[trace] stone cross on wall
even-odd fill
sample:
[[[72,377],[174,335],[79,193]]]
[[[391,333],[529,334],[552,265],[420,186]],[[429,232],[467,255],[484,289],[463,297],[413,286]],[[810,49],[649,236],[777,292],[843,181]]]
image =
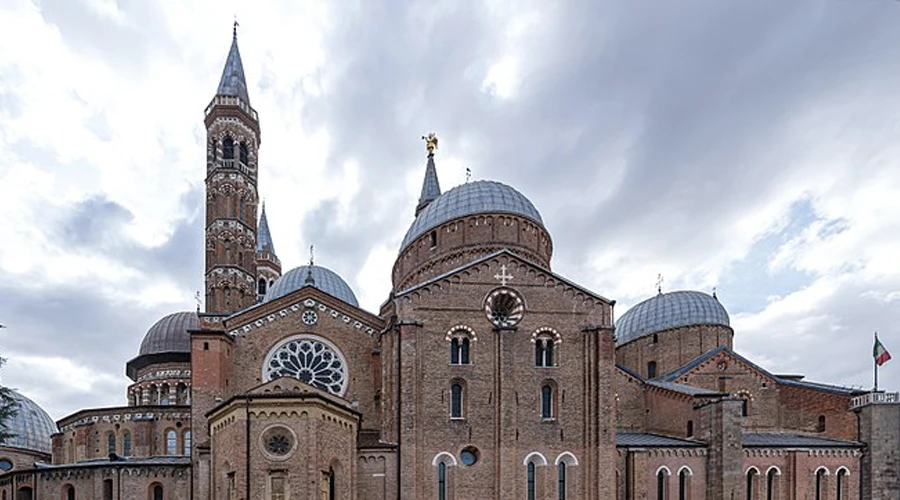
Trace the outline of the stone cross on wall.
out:
[[[508,267],[504,264],[505,265],[501,265],[501,273],[494,276],[494,278],[501,281],[501,286],[506,286],[508,280],[513,279],[513,276],[506,273]]]

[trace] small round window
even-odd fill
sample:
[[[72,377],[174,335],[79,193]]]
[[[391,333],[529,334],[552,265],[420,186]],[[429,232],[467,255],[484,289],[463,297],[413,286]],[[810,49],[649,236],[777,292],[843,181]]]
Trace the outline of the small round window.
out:
[[[510,327],[518,324],[522,318],[524,311],[524,302],[520,295],[514,291],[508,288],[499,288],[488,295],[485,301],[485,312],[489,321],[496,327]]]
[[[281,426],[273,426],[266,430],[261,437],[261,444],[266,454],[275,459],[285,459],[294,451],[295,441],[293,433],[285,427]]]
[[[463,464],[467,466],[470,466],[474,464],[478,461],[479,455],[477,448],[473,447],[466,447],[461,451],[460,455],[460,459]]]
[[[10,471],[13,467],[13,463],[9,460],[4,458],[5,459],[0,459],[0,470],[6,472]]]

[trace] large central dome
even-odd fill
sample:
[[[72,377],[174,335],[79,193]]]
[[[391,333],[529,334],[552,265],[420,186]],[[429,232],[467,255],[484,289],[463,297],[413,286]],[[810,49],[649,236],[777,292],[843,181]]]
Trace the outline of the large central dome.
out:
[[[617,344],[621,345],[652,334],[679,327],[703,325],[712,325],[729,326],[729,317],[727,311],[715,297],[699,291],[675,291],[667,293],[661,293],[636,305],[627,311],[616,323]]]
[[[283,296],[300,289],[308,284],[353,306],[359,307],[357,299],[352,289],[339,275],[324,267],[313,265],[305,265],[290,270],[277,280],[267,292],[263,301],[267,302]],[[308,282],[311,278],[312,282]]]
[[[542,218],[530,200],[510,186],[494,181],[481,180],[467,183],[456,187],[441,195],[425,207],[412,224],[402,242],[401,251],[420,236],[448,221],[470,215],[482,213],[510,213],[530,219],[543,226]]]

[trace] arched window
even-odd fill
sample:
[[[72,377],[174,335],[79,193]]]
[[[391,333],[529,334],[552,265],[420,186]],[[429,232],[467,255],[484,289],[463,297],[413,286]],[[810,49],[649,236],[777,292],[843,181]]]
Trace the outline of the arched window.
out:
[[[689,468],[685,466],[686,467],[682,467],[678,474],[679,486],[679,500],[687,500],[690,496],[690,479],[692,474]]]
[[[560,461],[557,466],[558,468],[558,496],[559,500],[566,500],[566,475],[567,471],[566,469],[567,465],[564,461]]]
[[[555,348],[555,341],[550,335],[540,335],[535,342],[535,366],[540,367],[550,367],[555,366],[554,352]]]
[[[468,337],[462,336],[454,336],[451,340],[451,364],[458,365],[468,365],[470,361],[469,353],[470,349],[470,341]]]
[[[836,477],[836,500],[844,500],[848,497],[846,496],[847,490],[847,481],[846,477],[848,473],[847,469],[843,467],[837,470]]]
[[[463,386],[459,383],[455,383],[451,385],[451,396],[450,407],[451,418],[463,418]]]
[[[122,454],[127,457],[131,456],[132,452],[132,439],[131,435],[129,431],[123,431],[123,443]]]
[[[754,467],[752,467],[747,470],[746,477],[746,496],[747,500],[756,500],[756,493],[758,485],[758,479],[759,471]]]
[[[447,500],[447,466],[443,461],[438,464],[437,471],[437,480],[438,500]]]
[[[65,499],[68,500],[76,500],[76,496],[74,486],[70,485],[68,485],[64,487],[65,493]]]
[[[223,147],[222,145],[223,152],[223,156],[224,160],[234,160],[234,141],[230,136],[226,136],[223,141]]]
[[[160,391],[160,396],[159,405],[170,405],[169,392],[169,384],[162,384]]]
[[[815,500],[823,500],[824,483],[825,479],[826,469],[823,467],[817,470],[815,474]]]
[[[20,487],[17,491],[16,500],[33,500],[33,488],[26,486]]]
[[[652,342],[653,344],[657,344],[659,340],[658,338],[658,334],[654,333],[652,337]]]
[[[152,500],[163,500],[163,486],[159,484],[157,484],[152,487]]]
[[[261,277],[259,280],[258,285],[258,294],[261,295],[265,295],[266,291],[267,283],[266,279]]]
[[[191,449],[192,443],[191,441],[192,437],[190,429],[183,432],[183,447],[184,455],[189,456],[191,455]]]
[[[331,467],[329,467],[328,484],[328,495],[327,500],[336,500],[337,496],[336,495],[336,477],[335,470]]]
[[[667,476],[669,475],[669,471],[665,467],[658,469],[657,476],[657,500],[668,500],[668,493]]]
[[[177,434],[175,430],[168,430],[166,433],[166,455],[177,455]]]
[[[551,385],[545,384],[541,390],[541,417],[545,420],[549,420],[554,418],[553,397],[553,389]]]
[[[821,433],[826,431],[826,417],[823,415],[818,416],[817,431]]]
[[[527,464],[527,476],[526,480],[527,496],[527,500],[535,500],[535,465],[532,461]]]
[[[767,487],[766,500],[775,500],[776,486],[775,482],[778,471],[776,468],[773,467],[768,470],[767,475]]]
[[[248,163],[248,148],[245,142],[241,141],[239,145],[239,160],[242,164],[247,165]]]
[[[692,419],[687,422],[687,429],[686,436],[689,437],[693,437],[694,433],[694,428]]]
[[[110,431],[107,436],[107,454],[110,455],[115,454],[117,451],[116,435]]]
[[[103,500],[113,500],[113,483],[112,479],[105,479],[103,482]]]
[[[748,417],[749,415],[749,399],[745,397],[742,400],[742,404],[741,411],[742,417]]]
[[[647,377],[652,379],[656,377],[657,369],[657,363],[654,361],[650,361],[647,365]]]

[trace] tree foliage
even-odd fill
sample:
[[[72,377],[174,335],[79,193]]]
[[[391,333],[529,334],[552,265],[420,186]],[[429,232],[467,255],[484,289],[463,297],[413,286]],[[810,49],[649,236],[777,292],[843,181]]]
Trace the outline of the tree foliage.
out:
[[[13,397],[11,388],[0,385],[0,443],[16,435],[10,431],[9,425],[16,414],[18,410],[18,400]],[[5,358],[0,357],[0,367],[6,362]]]

